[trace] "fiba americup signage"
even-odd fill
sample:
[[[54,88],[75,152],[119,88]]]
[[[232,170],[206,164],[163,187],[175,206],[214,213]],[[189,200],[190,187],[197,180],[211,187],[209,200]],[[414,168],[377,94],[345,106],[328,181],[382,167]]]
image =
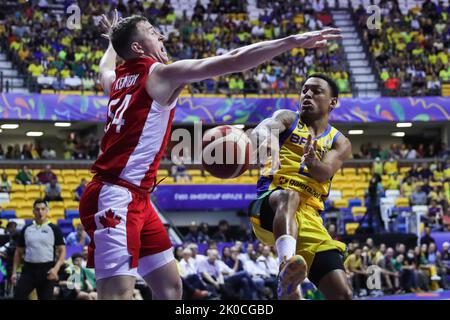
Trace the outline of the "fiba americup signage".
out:
[[[256,189],[255,185],[246,185],[160,185],[152,196],[153,199],[161,209],[171,211],[176,211],[180,210],[184,211],[195,210],[233,210],[246,209],[252,200],[256,199]]]

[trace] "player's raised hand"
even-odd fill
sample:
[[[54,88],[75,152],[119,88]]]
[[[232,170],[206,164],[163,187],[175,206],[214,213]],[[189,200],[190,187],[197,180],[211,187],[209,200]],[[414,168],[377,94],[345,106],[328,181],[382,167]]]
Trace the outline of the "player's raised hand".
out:
[[[306,143],[304,147],[304,153],[302,157],[302,161],[301,162],[306,165],[308,165],[312,161],[316,159],[317,141],[317,140],[312,141],[312,135],[310,134],[309,133]]]
[[[111,23],[108,18],[105,14],[102,14],[100,22],[100,26],[103,32],[101,36],[109,40],[110,38],[111,31],[113,26],[114,26],[123,18],[119,18],[118,12],[116,8],[113,12],[113,17]]]
[[[315,48],[321,48],[327,45],[328,41],[332,41],[341,40],[343,37],[341,33],[341,29],[337,28],[327,28],[327,29],[315,31],[308,32],[301,34],[295,35],[294,38],[297,42],[297,46],[308,49]]]

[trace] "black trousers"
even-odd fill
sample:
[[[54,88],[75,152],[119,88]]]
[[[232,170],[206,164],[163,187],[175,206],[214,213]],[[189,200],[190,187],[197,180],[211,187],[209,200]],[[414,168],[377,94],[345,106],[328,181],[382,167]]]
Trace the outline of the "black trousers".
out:
[[[38,299],[41,300],[53,300],[53,292],[56,282],[53,280],[47,280],[47,272],[54,266],[54,262],[44,263],[25,263],[16,287],[15,290],[14,298],[18,300],[27,300],[32,291],[36,288]]]

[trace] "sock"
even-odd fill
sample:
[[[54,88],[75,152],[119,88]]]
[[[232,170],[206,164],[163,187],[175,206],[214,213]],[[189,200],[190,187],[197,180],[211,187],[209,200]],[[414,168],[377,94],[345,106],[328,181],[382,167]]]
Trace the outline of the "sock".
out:
[[[294,255],[296,250],[296,239],[289,235],[281,235],[276,241],[275,245],[277,250],[278,258],[280,264]]]

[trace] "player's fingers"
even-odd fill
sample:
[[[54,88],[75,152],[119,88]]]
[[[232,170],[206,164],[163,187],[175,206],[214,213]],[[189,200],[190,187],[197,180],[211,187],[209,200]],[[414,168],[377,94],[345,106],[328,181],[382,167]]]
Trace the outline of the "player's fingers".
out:
[[[328,34],[339,34],[343,31],[339,28],[328,28],[321,31],[321,32],[323,35]]]
[[[319,40],[321,41],[317,41],[314,45],[315,48],[322,48],[327,46],[327,40]]]
[[[328,40],[339,40],[343,39],[343,36],[340,34],[331,34],[329,35],[325,35],[324,34],[323,39]]]
[[[114,14],[113,12],[114,16],[113,21],[113,25],[115,25],[118,21],[118,13],[117,9],[114,9]]]

